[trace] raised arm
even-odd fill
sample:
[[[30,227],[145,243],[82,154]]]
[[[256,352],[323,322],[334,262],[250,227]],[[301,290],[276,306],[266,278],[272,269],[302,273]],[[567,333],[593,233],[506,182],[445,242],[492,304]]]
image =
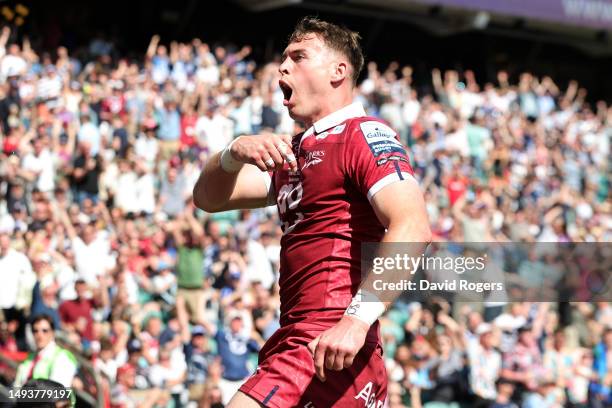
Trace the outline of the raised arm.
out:
[[[69,218],[65,208],[63,208],[55,202],[51,202],[51,207],[54,214],[55,218],[59,220],[64,227],[69,238],[72,240],[77,237],[77,233]]]
[[[155,54],[157,50],[157,46],[158,46],[160,40],[160,36],[156,34],[152,36],[152,37],[146,52],[146,55],[147,59],[152,59]]]
[[[211,156],[207,162],[193,190],[193,199],[196,206],[208,212],[218,212],[232,209],[253,208],[263,207],[269,204],[269,189],[270,181],[269,176],[266,172],[280,168],[285,160],[296,170],[296,160],[290,148],[291,142],[290,137],[271,134],[242,136],[233,141],[224,151]]]

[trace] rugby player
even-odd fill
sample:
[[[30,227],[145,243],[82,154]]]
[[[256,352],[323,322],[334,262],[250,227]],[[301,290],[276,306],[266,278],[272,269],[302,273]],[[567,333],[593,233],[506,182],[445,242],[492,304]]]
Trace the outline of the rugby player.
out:
[[[225,150],[209,158],[194,189],[194,203],[207,212],[277,205],[282,226],[280,285],[281,309],[280,328],[266,343],[260,352],[258,369],[241,387],[229,403],[229,407],[381,407],[385,401],[387,382],[377,318],[384,312],[387,302],[362,303],[358,292],[361,283],[360,256],[362,242],[430,242],[431,236],[422,193],[415,179],[406,153],[395,131],[376,118],[367,117],[362,106],[353,102],[355,85],[364,61],[357,32],[307,16],[298,23],[282,56],[279,85],[284,94],[284,104],[293,119],[303,124],[306,131],[294,136],[265,134],[237,137]]]

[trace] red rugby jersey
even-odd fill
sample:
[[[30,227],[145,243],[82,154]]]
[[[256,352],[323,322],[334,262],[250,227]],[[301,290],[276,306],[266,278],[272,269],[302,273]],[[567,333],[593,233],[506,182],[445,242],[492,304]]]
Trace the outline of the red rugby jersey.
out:
[[[355,102],[318,121],[304,133],[294,136],[292,149],[298,161],[298,172],[290,172],[287,164],[272,175],[271,199],[275,199],[282,224],[281,258],[280,267],[281,327],[301,322],[300,327],[325,328],[332,326],[340,319],[360,284],[360,255],[362,242],[377,242],[382,239],[385,229],[376,216],[369,200],[385,186],[414,175],[408,157],[395,131],[376,118],[366,117],[362,106]],[[377,337],[377,323],[367,336],[371,340]]]

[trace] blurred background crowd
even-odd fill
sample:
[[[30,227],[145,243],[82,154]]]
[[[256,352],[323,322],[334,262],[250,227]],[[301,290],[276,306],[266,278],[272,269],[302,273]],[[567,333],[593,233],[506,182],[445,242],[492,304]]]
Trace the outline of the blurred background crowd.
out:
[[[96,36],[77,58],[65,47],[39,52],[4,26],[0,38],[0,353],[4,384],[10,384],[15,376],[14,363],[54,340],[77,356],[77,370],[67,384],[97,399],[103,406],[221,407],[256,367],[256,352],[279,326],[278,268],[281,233],[275,208],[207,214],[192,205],[191,190],[207,158],[239,135],[272,132],[295,134],[302,129],[287,116],[278,84],[278,58],[256,63],[248,45],[214,44],[198,39],[185,43],[164,41],[155,35],[141,58],[122,58],[109,40]],[[356,94],[368,113],[388,121],[409,148],[414,169],[424,191],[435,240],[463,242],[609,242],[612,236],[609,163],[612,128],[612,104],[591,100],[580,83],[557,84],[551,77],[498,72],[495,81],[480,84],[471,70],[432,70],[427,93],[413,77],[413,67],[395,62],[382,66],[370,61]],[[451,305],[447,300],[435,298],[422,302],[399,301],[381,320],[389,382],[388,407],[603,407],[612,405],[612,306],[610,302],[574,303],[521,302]],[[52,332],[45,338],[27,324],[41,315]]]

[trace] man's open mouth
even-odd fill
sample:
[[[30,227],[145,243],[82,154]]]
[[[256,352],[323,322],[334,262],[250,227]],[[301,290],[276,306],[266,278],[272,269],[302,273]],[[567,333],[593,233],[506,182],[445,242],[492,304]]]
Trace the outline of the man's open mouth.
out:
[[[288,105],[293,92],[292,88],[285,82],[281,80],[280,79],[279,84],[284,97],[283,104],[283,105],[287,106]]]

